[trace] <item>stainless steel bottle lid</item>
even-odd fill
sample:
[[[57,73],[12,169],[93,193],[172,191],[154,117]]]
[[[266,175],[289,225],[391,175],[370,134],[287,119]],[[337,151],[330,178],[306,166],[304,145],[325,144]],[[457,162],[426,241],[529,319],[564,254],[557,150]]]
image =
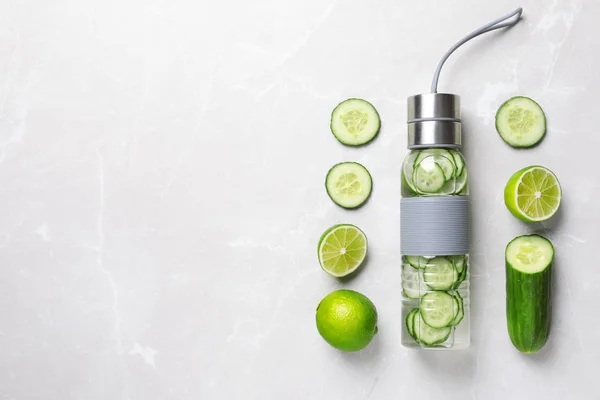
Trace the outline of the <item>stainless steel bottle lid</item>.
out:
[[[461,134],[460,99],[458,95],[442,93],[429,93],[427,94],[421,94],[409,97],[407,101],[408,115],[407,113],[408,133],[408,148],[413,149],[431,147],[461,147]]]

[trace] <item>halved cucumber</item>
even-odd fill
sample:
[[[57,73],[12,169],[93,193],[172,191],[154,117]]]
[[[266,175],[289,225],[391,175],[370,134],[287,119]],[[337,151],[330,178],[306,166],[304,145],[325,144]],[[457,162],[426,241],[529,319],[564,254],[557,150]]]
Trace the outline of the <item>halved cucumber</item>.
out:
[[[420,314],[427,325],[434,328],[443,328],[451,325],[455,317],[455,298],[446,292],[440,291],[425,293],[421,299],[419,306]]]
[[[422,294],[428,291],[428,287],[425,285],[423,277],[423,270],[415,268],[408,264],[403,264],[402,271],[402,286],[404,295],[409,298],[416,299],[420,298]]]
[[[415,168],[413,174],[413,183],[417,191],[416,192],[430,194],[437,193],[444,185],[447,182],[442,167],[431,157],[420,162]]]
[[[552,264],[554,257],[554,247],[548,239],[536,234],[516,237],[508,244],[505,251],[506,267],[506,312],[508,332],[512,343],[520,351],[526,353],[535,353],[543,347],[549,337],[551,317],[551,296]]]
[[[546,130],[546,120],[545,115],[541,107],[533,100],[527,97],[519,96],[510,99],[501,105],[496,114],[496,130],[504,141],[511,146],[524,148],[531,147],[539,143],[544,137]]]
[[[429,346],[435,345],[443,342],[447,340],[452,330],[452,327],[435,328],[426,323],[421,312],[414,313],[414,320],[413,327],[414,335],[417,341]]]
[[[357,98],[350,98],[338,104],[332,112],[330,126],[332,132],[336,139],[343,144],[351,146],[358,146],[366,144],[376,137],[380,128],[380,117],[373,105],[365,100]]]
[[[445,180],[448,180],[455,176],[455,169],[456,167],[453,155],[449,151],[445,149],[432,148],[430,149],[426,149],[421,151],[415,160],[415,164],[414,168],[417,168],[419,164],[425,160],[431,160],[438,164],[442,169],[444,173]]]
[[[332,201],[341,207],[351,209],[359,207],[367,200],[371,193],[372,185],[372,179],[370,174],[366,168],[360,164],[355,162],[342,162],[332,167],[328,172],[325,183],[327,192]]]
[[[442,257],[436,257],[427,261],[424,271],[424,281],[432,290],[450,290],[458,279],[458,273],[453,263],[448,258]]]

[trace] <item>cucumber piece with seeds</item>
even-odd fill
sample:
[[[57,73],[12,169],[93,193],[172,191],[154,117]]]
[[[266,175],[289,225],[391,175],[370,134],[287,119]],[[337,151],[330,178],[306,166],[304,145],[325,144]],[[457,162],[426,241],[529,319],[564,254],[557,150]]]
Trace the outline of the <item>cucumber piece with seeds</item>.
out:
[[[434,158],[427,158],[419,163],[415,168],[413,174],[413,184],[419,193],[428,194],[433,194],[438,192],[443,187],[446,182],[445,174],[441,166],[432,159]]]
[[[496,114],[495,122],[496,130],[504,141],[512,147],[521,148],[533,147],[542,140],[546,132],[546,118],[544,112],[538,103],[530,98],[521,96],[517,96],[510,99],[501,105]]]
[[[433,291],[425,294],[421,299],[419,306],[420,313],[426,324],[433,328],[442,328],[450,326],[456,317],[455,298],[446,292],[442,291]]]
[[[414,335],[418,342],[426,345],[431,346],[442,343],[447,340],[450,335],[452,331],[451,327],[436,328],[432,327],[426,323],[420,311],[414,314],[414,320],[413,327]]]
[[[422,162],[425,160],[431,160],[438,164],[443,170],[446,181],[451,179],[455,175],[456,165],[454,160],[454,156],[451,154],[449,150],[436,148],[429,148],[421,151],[418,156],[415,160],[415,169]]]
[[[425,282],[432,290],[450,290],[458,280],[458,273],[452,261],[445,257],[436,257],[427,261],[423,274]]]
[[[372,188],[372,179],[370,174],[366,168],[360,164],[355,162],[342,162],[332,167],[329,171],[327,175],[325,184],[327,192],[332,201],[341,207],[351,209],[357,208],[364,204],[370,196]]]
[[[330,124],[330,129],[337,140],[343,144],[350,146],[359,146],[370,142],[376,137],[380,129],[380,118],[378,112],[372,104],[365,100],[357,98],[350,98],[338,104],[332,112]]]

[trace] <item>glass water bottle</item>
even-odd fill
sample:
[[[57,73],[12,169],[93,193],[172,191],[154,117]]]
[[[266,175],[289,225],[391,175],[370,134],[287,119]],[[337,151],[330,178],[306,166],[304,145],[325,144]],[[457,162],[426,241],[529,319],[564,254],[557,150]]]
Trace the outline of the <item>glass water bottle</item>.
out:
[[[460,97],[452,94],[432,93],[408,97],[408,154],[404,159],[401,177],[402,200],[401,207],[402,295],[402,316],[403,320],[402,343],[408,347],[430,349],[458,349],[468,347],[470,342],[469,263],[468,249],[469,245],[468,168],[461,151]]]

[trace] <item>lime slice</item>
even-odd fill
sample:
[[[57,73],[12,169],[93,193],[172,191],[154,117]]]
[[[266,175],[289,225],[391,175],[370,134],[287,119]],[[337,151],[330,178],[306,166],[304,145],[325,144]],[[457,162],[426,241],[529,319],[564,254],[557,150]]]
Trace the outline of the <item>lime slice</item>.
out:
[[[551,217],[558,211],[561,200],[561,189],[557,178],[553,172],[542,166],[530,166],[516,172],[509,180],[505,188],[504,194],[505,204],[508,210],[517,218],[527,222],[538,222],[547,220]]]
[[[358,269],[365,259],[367,252],[367,239],[364,233],[356,226],[349,224],[339,224],[330,228],[321,236],[318,247],[318,251],[319,261],[322,269],[330,275],[336,277],[343,277],[348,275]]]
[[[363,349],[370,343],[377,332],[377,312],[373,303],[363,294],[350,290],[337,290],[326,296],[317,307],[316,316],[316,323],[319,334],[334,348],[345,351],[357,351]]]

